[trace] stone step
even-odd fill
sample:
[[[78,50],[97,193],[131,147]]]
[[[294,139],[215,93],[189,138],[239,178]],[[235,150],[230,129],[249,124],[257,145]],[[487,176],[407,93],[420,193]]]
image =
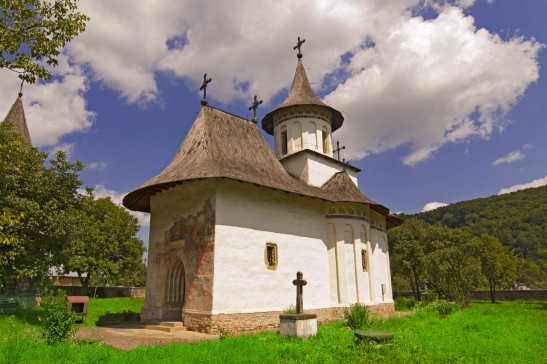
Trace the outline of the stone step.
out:
[[[166,332],[173,332],[186,331],[186,327],[184,326],[182,322],[162,322],[157,325],[148,325],[144,328],[151,330],[156,330]]]
[[[161,326],[172,327],[182,327],[184,326],[183,322],[179,321],[172,321],[170,322],[161,322],[160,324]]]

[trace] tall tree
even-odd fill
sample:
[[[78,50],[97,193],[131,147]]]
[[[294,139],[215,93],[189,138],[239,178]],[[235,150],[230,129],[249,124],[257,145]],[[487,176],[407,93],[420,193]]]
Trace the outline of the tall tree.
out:
[[[65,213],[74,203],[77,190],[81,185],[78,175],[84,164],[78,162],[72,163],[66,160],[65,152],[59,152],[46,164],[47,154],[26,145],[20,135],[11,131],[11,124],[4,122],[0,124],[0,215],[7,216],[7,223],[3,222],[0,236],[8,236],[9,243],[0,244],[0,282],[4,284],[18,277],[44,278],[49,267],[56,264],[56,259],[66,239],[70,221]]]
[[[487,234],[483,234],[480,239],[481,243],[480,249],[481,253],[480,255],[482,270],[483,274],[487,280],[489,285],[490,295],[492,303],[496,303],[496,287],[499,287],[513,283],[516,279],[517,267],[517,258],[496,238]]]
[[[95,199],[90,188],[86,195],[79,196],[78,202],[70,212],[70,217],[72,221],[72,236],[65,246],[62,262],[65,272],[73,271],[78,273],[82,286],[87,287],[92,277],[104,279],[111,284],[115,284],[130,272],[139,270],[142,263],[142,256],[145,250],[143,242],[136,235],[139,229],[138,220],[122,207],[115,204],[108,198]]]
[[[402,275],[408,277],[410,282],[410,286],[417,300],[421,300],[421,287],[423,283],[428,252],[428,243],[425,225],[416,218],[412,218],[400,226],[389,230],[389,239],[392,252],[390,253],[392,261],[392,271],[394,275]]]
[[[37,78],[49,79],[53,76],[43,64],[44,60],[48,65],[55,66],[59,63],[57,58],[66,43],[85,30],[86,22],[90,19],[85,15],[77,11],[77,0],[57,0],[53,1],[35,0],[0,0],[0,68],[5,68],[18,73],[20,78],[29,83],[34,83]]]
[[[445,295],[462,303],[465,303],[465,291],[477,288],[480,278],[480,268],[479,251],[480,241],[466,231],[461,229],[451,229],[443,225],[436,225],[428,226],[427,231],[431,252],[428,256],[429,262],[427,276],[432,289],[442,296]]]

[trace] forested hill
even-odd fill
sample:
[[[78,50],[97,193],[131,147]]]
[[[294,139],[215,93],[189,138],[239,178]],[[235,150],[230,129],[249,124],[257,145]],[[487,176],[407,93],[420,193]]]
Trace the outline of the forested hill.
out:
[[[516,255],[535,261],[541,265],[545,263],[547,248],[547,186],[537,187],[506,194],[459,202],[427,212],[402,216],[406,218],[413,216],[430,224],[441,223],[452,228],[466,227],[475,235],[487,233],[497,237],[503,244],[511,247]]]

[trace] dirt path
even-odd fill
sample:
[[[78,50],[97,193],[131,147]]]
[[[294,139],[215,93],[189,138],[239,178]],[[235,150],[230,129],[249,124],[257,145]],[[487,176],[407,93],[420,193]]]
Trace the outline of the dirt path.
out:
[[[75,336],[81,338],[94,339],[118,349],[127,350],[133,349],[139,346],[148,345],[164,345],[177,342],[180,343],[192,343],[207,340],[214,340],[218,339],[218,335],[210,335],[202,333],[190,331],[182,331],[170,333],[154,330],[145,329],[143,325],[118,325],[107,327],[85,327],[78,330]]]

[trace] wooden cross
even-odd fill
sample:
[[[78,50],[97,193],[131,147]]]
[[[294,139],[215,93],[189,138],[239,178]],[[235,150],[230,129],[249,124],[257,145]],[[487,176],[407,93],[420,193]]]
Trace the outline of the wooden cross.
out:
[[[299,60],[300,59],[302,58],[301,47],[302,45],[305,41],[305,39],[300,40],[302,39],[299,36],[297,42],[296,46],[293,47],[293,51],[294,50],[298,49],[298,52],[297,56]]]
[[[207,78],[207,73],[205,73],[204,76],[204,78],[202,86],[200,87],[200,91],[203,91],[203,97],[201,101],[201,105],[203,106],[207,106],[206,93],[207,84],[211,82],[212,80],[211,78]]]
[[[302,314],[303,312],[303,286],[307,284],[307,281],[303,279],[303,273],[301,272],[297,272],[296,277],[297,275],[297,279],[292,281],[294,286],[295,284],[297,292],[296,299],[296,313],[298,314]]]
[[[337,148],[333,151],[338,154],[338,161],[340,161],[340,151],[345,149],[345,146],[340,147],[339,145],[339,141],[337,141],[336,144],[337,144]]]
[[[253,103],[249,108],[248,110],[253,110],[253,117],[252,121],[256,124],[258,120],[256,117],[256,111],[259,105],[263,103],[263,100],[257,100],[257,95],[254,95],[254,99]]]

